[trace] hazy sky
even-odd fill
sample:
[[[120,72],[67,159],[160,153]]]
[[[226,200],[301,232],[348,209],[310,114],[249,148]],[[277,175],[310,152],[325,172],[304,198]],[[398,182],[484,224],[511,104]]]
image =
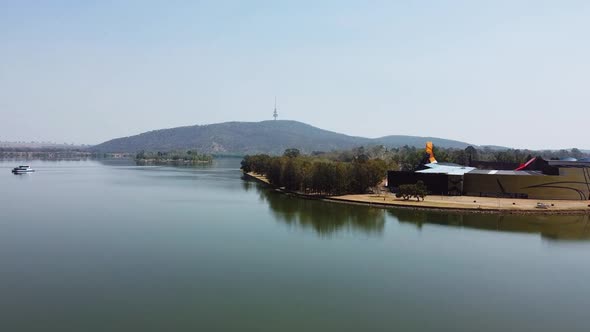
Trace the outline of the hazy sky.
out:
[[[433,136],[462,140],[477,144],[492,144],[531,148],[590,147],[588,125],[590,118],[590,1],[339,1],[32,1],[0,0],[0,140],[46,140],[92,144],[159,128],[230,121],[257,121],[271,119],[275,94],[279,100],[279,118],[302,121],[319,127],[352,135],[375,137],[393,134]]]

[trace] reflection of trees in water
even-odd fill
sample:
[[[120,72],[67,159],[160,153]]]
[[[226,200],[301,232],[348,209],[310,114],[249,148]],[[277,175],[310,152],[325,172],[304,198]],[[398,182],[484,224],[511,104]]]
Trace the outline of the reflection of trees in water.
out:
[[[260,186],[255,186],[261,198],[266,201],[277,219],[289,224],[305,228],[311,228],[321,235],[328,235],[340,230],[345,229],[353,231],[361,231],[368,234],[379,234],[383,231],[385,223],[385,213],[383,209],[318,201],[289,196]],[[247,190],[250,188],[243,187]]]
[[[168,163],[147,163],[135,161],[134,159],[128,158],[109,158],[111,159],[103,158],[98,158],[94,159],[87,159],[107,166],[149,166],[172,167],[180,169],[208,169],[214,167],[213,163],[206,163],[184,164],[179,162],[177,163],[172,162]]]
[[[241,182],[242,187],[246,192],[249,191],[254,187],[256,187],[256,183],[252,182],[255,180],[252,180],[249,178],[243,175],[241,177],[242,181]]]
[[[529,233],[537,233],[545,238],[555,240],[590,240],[590,215],[510,215],[488,214],[466,214],[397,209],[388,210],[389,214],[404,223],[412,223],[421,228],[423,224],[432,224],[461,227],[508,232]]]
[[[99,158],[97,159],[92,159],[92,161],[94,161],[106,166],[136,166],[136,164],[134,160],[133,159],[125,158],[109,159]]]
[[[268,202],[269,206],[277,219],[289,224],[307,228],[311,227],[318,233],[322,235],[328,235],[343,229],[349,229],[353,231],[360,231],[371,234],[380,234],[384,229],[386,213],[395,218],[402,223],[411,223],[420,228],[425,224],[430,224],[454,227],[461,227],[494,231],[539,234],[545,239],[556,240],[573,240],[590,241],[590,215],[515,215],[451,213],[405,209],[383,209],[310,200],[285,195],[259,185],[251,180],[246,180],[241,182],[244,190],[256,189],[262,199]]]

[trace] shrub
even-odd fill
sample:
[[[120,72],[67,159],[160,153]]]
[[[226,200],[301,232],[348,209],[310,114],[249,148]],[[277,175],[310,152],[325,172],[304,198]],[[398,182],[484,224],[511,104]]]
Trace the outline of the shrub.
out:
[[[400,185],[396,194],[396,197],[401,198],[408,200],[413,197],[419,201],[424,199],[427,195],[427,189],[422,181],[419,181],[415,184],[410,184]]]

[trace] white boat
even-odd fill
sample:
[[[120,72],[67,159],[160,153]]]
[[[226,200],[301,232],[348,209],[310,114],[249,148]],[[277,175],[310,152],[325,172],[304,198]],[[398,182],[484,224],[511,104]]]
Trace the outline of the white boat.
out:
[[[12,169],[12,173],[17,174],[29,173],[36,172],[30,166],[26,165],[22,165]]]

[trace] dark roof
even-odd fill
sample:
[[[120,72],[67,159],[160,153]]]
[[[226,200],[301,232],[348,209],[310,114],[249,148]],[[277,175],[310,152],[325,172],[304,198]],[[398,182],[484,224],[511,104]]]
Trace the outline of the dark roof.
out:
[[[520,163],[505,162],[489,161],[488,161],[473,160],[469,162],[469,166],[474,167],[480,169],[503,170],[514,170],[520,166]]]
[[[550,166],[561,167],[590,167],[590,162],[588,161],[574,161],[554,160],[549,160],[547,161]]]

